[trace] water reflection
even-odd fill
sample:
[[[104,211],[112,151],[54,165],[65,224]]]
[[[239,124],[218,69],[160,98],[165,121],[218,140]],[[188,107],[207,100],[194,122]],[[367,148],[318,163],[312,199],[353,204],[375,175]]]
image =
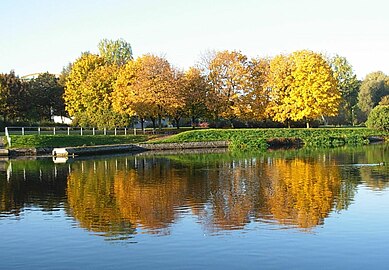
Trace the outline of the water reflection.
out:
[[[80,226],[92,232],[114,239],[127,238],[136,233],[169,234],[173,224],[179,222],[181,218],[190,215],[197,219],[205,231],[212,233],[228,230],[244,229],[247,224],[256,222],[279,224],[283,227],[296,227],[307,230],[323,224],[332,211],[346,210],[352,202],[358,185],[362,183],[373,190],[382,190],[388,187],[389,166],[362,166],[364,165],[389,161],[388,145],[379,145],[360,148],[320,150],[279,151],[252,155],[231,153],[186,155],[118,157],[93,160],[77,160],[70,164],[55,164],[43,161],[12,161],[12,175],[7,179],[4,171],[0,184],[0,212],[17,215],[27,205],[35,205],[49,211],[62,205],[67,213],[78,221]]]

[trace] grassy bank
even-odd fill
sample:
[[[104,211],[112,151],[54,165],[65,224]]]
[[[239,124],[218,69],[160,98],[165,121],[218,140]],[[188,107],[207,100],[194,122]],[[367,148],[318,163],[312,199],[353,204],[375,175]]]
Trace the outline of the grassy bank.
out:
[[[148,140],[148,136],[141,135],[133,136],[135,135],[123,136],[99,135],[94,136],[84,135],[86,136],[74,135],[69,136],[67,135],[11,135],[11,142],[12,148],[34,148],[57,147],[63,147],[86,146],[100,145],[121,144],[125,144],[141,142]]]
[[[224,140],[229,140],[231,149],[264,149],[268,148],[270,144],[276,145],[277,144],[284,145],[301,143],[305,146],[312,147],[333,147],[345,145],[363,145],[369,143],[369,137],[377,136],[389,138],[389,133],[365,128],[332,128],[328,129],[322,128],[317,129],[229,129],[227,130],[219,129],[197,130],[181,133],[154,143],[160,143],[169,142],[167,143],[184,142],[215,141]]]

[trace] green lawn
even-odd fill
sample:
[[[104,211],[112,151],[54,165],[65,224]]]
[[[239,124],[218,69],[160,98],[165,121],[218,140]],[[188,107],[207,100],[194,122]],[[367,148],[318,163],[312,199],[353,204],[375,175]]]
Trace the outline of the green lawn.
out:
[[[389,133],[365,128],[318,128],[316,129],[218,129],[196,130],[184,132],[154,143],[194,142],[205,141],[214,141],[225,140],[230,142],[231,148],[244,149],[263,148],[267,148],[270,141],[276,139],[282,142],[286,139],[290,141],[301,141],[305,146],[314,147],[332,147],[344,145],[361,145],[369,143],[368,137],[377,136],[389,138]]]
[[[105,135],[95,135],[97,136],[87,135],[83,136],[79,135],[24,135],[11,135],[11,148],[34,148],[57,147],[87,146],[100,145],[123,144],[135,143],[147,141],[149,137],[144,135],[133,135],[121,136]]]

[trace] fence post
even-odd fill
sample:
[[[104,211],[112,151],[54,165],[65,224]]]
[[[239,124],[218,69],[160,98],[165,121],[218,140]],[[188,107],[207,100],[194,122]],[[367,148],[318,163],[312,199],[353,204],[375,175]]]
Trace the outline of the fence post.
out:
[[[114,133],[115,137],[117,134],[117,128],[115,126]]]
[[[136,127],[134,125],[134,134],[135,136],[137,132],[136,131]]]
[[[5,127],[5,133],[8,143],[8,147],[11,147],[11,138],[8,131],[8,127]]]
[[[25,130],[23,126],[22,128],[21,132],[22,130],[22,135],[25,135]]]
[[[54,126],[53,131],[53,135],[56,135],[56,128]]]
[[[104,128],[104,135],[107,135],[106,130],[106,128]]]
[[[93,127],[92,130],[92,135],[95,135],[95,127]]]
[[[83,128],[81,126],[80,131],[80,135],[83,136]]]
[[[41,135],[41,129],[42,128],[38,127],[38,135]]]
[[[67,135],[70,135],[70,127],[68,127],[67,130]]]

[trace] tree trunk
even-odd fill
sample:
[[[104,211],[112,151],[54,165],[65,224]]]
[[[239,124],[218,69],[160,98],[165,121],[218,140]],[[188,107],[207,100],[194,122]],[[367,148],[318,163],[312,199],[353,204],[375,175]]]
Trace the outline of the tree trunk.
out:
[[[195,116],[192,116],[191,119],[191,123],[192,129],[195,129]]]
[[[175,117],[174,120],[175,120],[177,129],[181,128],[180,127],[179,120],[180,122],[180,117]]]
[[[306,124],[306,128],[309,129],[310,127],[309,121],[307,121]]]
[[[140,118],[141,125],[141,129],[143,132],[143,134],[145,130],[144,129],[144,118]]]
[[[156,120],[153,116],[151,119],[152,121],[153,131],[155,131],[156,127]]]
[[[160,132],[162,129],[162,119],[161,115],[158,115],[158,125]]]

